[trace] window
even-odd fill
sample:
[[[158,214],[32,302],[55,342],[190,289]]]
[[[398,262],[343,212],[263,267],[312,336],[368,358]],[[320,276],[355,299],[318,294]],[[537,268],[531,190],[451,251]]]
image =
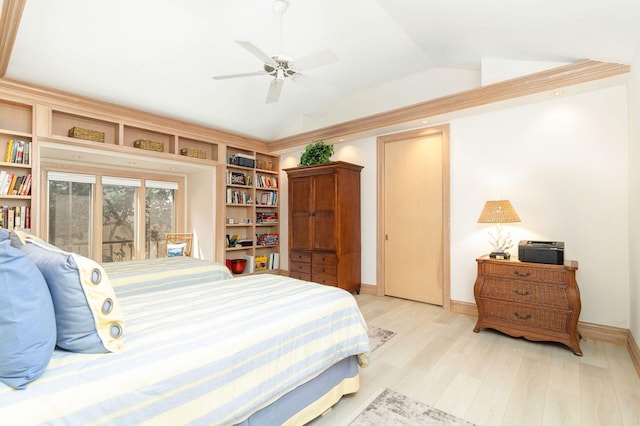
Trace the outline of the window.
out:
[[[65,250],[81,254],[100,262],[110,262],[144,258],[165,257],[166,253],[165,234],[169,232],[177,232],[179,220],[177,207],[180,191],[181,178],[166,177],[167,180],[153,180],[141,178],[107,176],[48,171],[48,205],[47,209],[48,241]]]
[[[162,257],[166,256],[166,241],[165,234],[175,232],[176,214],[176,193],[178,186],[176,182],[154,181],[148,179],[145,183],[145,258],[151,258]]]
[[[95,176],[54,172],[48,172],[48,241],[64,250],[77,253],[87,257],[92,257],[90,240],[92,219],[93,192],[95,183]]]
[[[136,238],[139,232],[136,225],[137,210],[136,201],[138,197],[138,189],[141,185],[140,179],[119,178],[102,176],[102,262],[109,262],[129,260],[134,259],[137,247]]]

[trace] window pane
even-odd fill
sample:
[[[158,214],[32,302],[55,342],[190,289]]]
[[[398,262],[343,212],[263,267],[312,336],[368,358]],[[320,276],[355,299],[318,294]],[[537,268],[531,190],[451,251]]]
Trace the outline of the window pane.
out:
[[[135,252],[134,240],[135,232],[135,217],[136,213],[135,202],[137,188],[131,186],[117,185],[103,185],[103,219],[102,242],[102,262],[109,262],[132,260]]]
[[[149,258],[166,257],[166,250],[165,233],[175,232],[175,194],[173,189],[154,188],[146,187],[145,212],[145,233],[146,237],[145,252],[145,257]]]
[[[66,251],[78,253],[86,257],[91,257],[90,248],[90,233],[93,184],[63,181],[49,181],[49,211],[48,226],[49,230],[48,241]]]

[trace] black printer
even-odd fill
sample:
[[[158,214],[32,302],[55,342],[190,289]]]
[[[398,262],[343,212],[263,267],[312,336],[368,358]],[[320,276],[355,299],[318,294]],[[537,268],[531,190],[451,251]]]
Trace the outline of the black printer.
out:
[[[539,263],[560,265],[564,264],[564,242],[550,241],[530,241],[524,240],[519,242],[518,249],[518,259],[523,262]]]

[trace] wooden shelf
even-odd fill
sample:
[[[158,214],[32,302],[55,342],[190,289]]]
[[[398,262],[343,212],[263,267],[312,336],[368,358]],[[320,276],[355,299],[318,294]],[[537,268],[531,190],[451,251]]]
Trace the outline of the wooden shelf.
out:
[[[250,260],[258,256],[276,257],[280,255],[280,244],[266,245],[257,245],[257,234],[278,234],[278,240],[280,235],[279,223],[256,223],[256,212],[266,211],[279,213],[278,187],[279,183],[279,157],[239,148],[228,147],[225,154],[226,172],[226,178],[224,194],[226,205],[225,212],[226,216],[225,235],[237,235],[241,238],[251,238],[255,245],[239,248],[235,247],[231,248],[227,247],[225,251],[226,259],[234,259],[246,257]],[[253,168],[245,165],[229,164],[230,157],[240,154],[254,159]],[[244,196],[251,199],[252,203],[229,203],[228,191],[239,191]],[[258,204],[264,194],[276,194],[276,204]],[[266,176],[274,187],[262,186],[262,182]],[[274,272],[276,268],[254,272],[259,273]],[[249,182],[251,184],[241,184],[236,181]],[[233,224],[228,223],[228,219],[233,219]],[[246,270],[250,269],[249,264]],[[251,223],[246,223],[247,219]]]

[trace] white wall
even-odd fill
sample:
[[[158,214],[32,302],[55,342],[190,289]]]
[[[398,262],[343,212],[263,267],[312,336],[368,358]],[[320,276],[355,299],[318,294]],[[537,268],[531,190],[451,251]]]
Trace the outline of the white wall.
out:
[[[521,223],[510,227],[514,240],[529,239],[565,241],[565,258],[579,261],[577,277],[582,297],[582,321],[625,328],[629,327],[629,241],[627,101],[625,86],[609,88],[455,120],[451,123],[451,296],[453,300],[473,302],[473,287],[476,271],[475,258],[489,251],[486,235],[487,226],[475,223],[485,201],[500,196],[510,199],[522,219]],[[376,284],[376,214],[376,138],[372,137],[336,146],[335,160],[351,161],[364,166],[362,180],[362,216],[363,254],[362,280],[364,284]],[[294,167],[299,158],[301,151],[283,156],[284,167]]]
[[[196,172],[188,174],[186,183],[187,189],[187,196],[185,197],[188,203],[188,207],[186,207],[186,232],[192,232],[194,235],[194,240],[193,257],[211,260],[215,260],[216,222],[215,193],[216,183],[216,178],[215,167],[208,170]]]
[[[625,86],[610,88],[461,119],[451,123],[451,200],[452,300],[473,301],[472,288],[476,273],[475,265],[468,261],[489,250],[486,235],[487,226],[475,223],[484,202],[498,196],[510,199],[523,222],[511,227],[514,239],[556,240],[565,242],[565,258],[579,261],[577,278],[582,298],[582,321],[627,328],[629,319],[628,224],[627,100]]]
[[[640,342],[640,165],[640,124],[639,120],[640,114],[640,48],[636,53],[634,62],[631,68],[631,77],[629,85],[629,133],[630,137],[629,144],[630,149],[629,158],[630,179],[629,192],[629,201],[630,207],[629,211],[630,223],[629,243],[630,247],[630,295],[629,300],[630,308],[630,329],[636,342]]]

